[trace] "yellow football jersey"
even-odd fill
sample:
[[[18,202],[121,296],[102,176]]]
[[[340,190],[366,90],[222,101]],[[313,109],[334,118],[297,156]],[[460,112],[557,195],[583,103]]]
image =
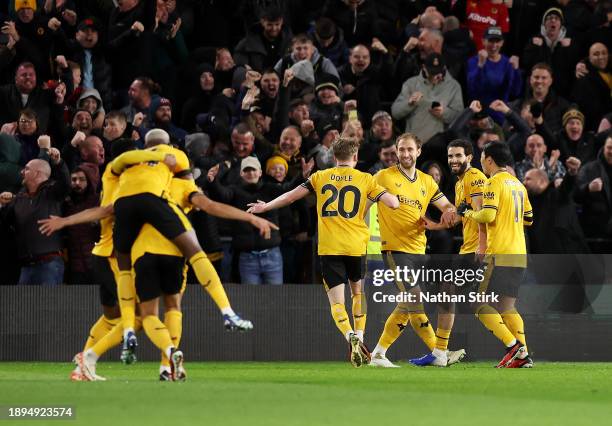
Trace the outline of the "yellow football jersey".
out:
[[[466,202],[474,208],[472,201],[473,197],[482,197],[484,186],[487,178],[481,171],[476,168],[472,167],[465,172],[462,178],[458,180],[455,186],[455,205],[458,207],[462,202]],[[463,243],[460,249],[460,254],[471,253],[475,253],[478,247],[479,238],[478,225],[475,221],[464,218],[462,218],[463,234]]]
[[[103,257],[108,257],[112,255],[113,249],[113,237],[114,215],[104,218],[100,222],[100,239],[95,245],[92,251],[92,254]],[[102,191],[100,195],[100,206],[106,206],[114,203],[119,186],[119,177],[112,173],[111,165],[109,164],[106,168],[101,179],[102,185]]]
[[[426,249],[426,241],[425,230],[419,227],[420,218],[424,215],[429,204],[444,197],[433,178],[418,169],[413,180],[408,177],[398,165],[379,171],[374,177],[377,182],[390,193],[397,196],[400,202],[400,207],[396,210],[391,209],[385,205],[378,205],[378,219],[380,226],[381,243],[383,251],[397,251],[415,254],[424,254]]]
[[[167,239],[150,224],[146,223],[142,228],[135,242],[132,247],[131,255],[133,263],[145,253],[166,255],[182,257],[181,251],[176,247],[174,243]],[[192,207],[190,200],[191,195],[200,191],[193,180],[173,178],[170,187],[170,203],[177,206],[187,213]]]
[[[530,225],[533,220],[533,213],[526,189],[517,178],[505,171],[496,174],[486,182],[483,193],[483,209],[493,209],[497,212],[493,222],[487,224],[487,246],[486,255],[493,256],[496,265],[505,266],[526,267],[526,248],[524,230],[524,225]]]
[[[318,255],[336,255],[359,256],[366,254],[366,249],[369,238],[369,229],[364,219],[366,214],[367,199],[375,203],[386,191],[381,186],[377,185],[373,177],[348,166],[340,166],[316,172],[302,185],[316,194],[317,202],[318,228]]]
[[[123,169],[120,176],[120,183],[117,198],[144,193],[150,193],[165,198],[169,196],[169,190],[170,184],[174,175],[184,172],[189,169],[189,160],[184,152],[168,145],[159,145],[142,151],[131,151],[123,154],[113,161],[113,170],[116,174],[118,169]],[[173,173],[162,161],[167,153],[175,156],[177,164]],[[154,161],[143,160],[139,161],[139,156],[144,157],[152,152],[157,153]]]

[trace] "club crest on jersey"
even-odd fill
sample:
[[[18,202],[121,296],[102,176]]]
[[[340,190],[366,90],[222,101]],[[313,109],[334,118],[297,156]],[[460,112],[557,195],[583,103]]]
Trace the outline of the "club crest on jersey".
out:
[[[420,191],[422,196],[424,197],[426,196],[426,192],[424,188],[422,187],[421,186]]]
[[[483,196],[484,198],[490,200],[495,198],[495,196],[494,192],[484,192]]]

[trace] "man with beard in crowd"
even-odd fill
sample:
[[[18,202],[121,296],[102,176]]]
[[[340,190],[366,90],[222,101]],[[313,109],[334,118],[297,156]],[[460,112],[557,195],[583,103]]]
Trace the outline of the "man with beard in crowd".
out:
[[[66,244],[68,251],[68,260],[66,266],[66,283],[71,285],[80,284],[91,284],[96,283],[93,270],[92,250],[99,234],[99,228],[96,224],[86,223],[67,228],[66,235]],[[98,169],[95,164],[87,163],[81,163],[71,174],[71,192],[64,205],[64,215],[68,216],[93,207],[97,206],[99,201],[98,186],[100,179]]]

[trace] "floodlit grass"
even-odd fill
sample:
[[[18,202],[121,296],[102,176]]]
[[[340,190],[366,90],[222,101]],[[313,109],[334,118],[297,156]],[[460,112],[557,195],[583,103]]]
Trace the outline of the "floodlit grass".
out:
[[[129,367],[116,363],[100,363],[97,373],[108,378],[108,382],[72,383],[68,379],[72,366],[65,363],[0,363],[0,406],[69,405],[75,407],[76,421],[21,421],[17,424],[147,425],[346,425],[384,426],[392,424],[421,425],[560,425],[607,424],[612,416],[612,363],[537,363],[534,369],[494,369],[491,363],[463,363],[446,369],[413,367],[403,363],[400,369],[352,368],[349,363],[292,363],[227,362],[186,363],[188,381],[183,383],[162,383],[158,382],[157,363],[138,363]],[[0,420],[0,425],[16,423]]]

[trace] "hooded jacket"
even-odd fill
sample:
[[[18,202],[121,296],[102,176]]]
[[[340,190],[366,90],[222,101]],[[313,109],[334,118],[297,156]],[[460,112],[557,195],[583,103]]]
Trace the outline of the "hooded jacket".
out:
[[[315,81],[324,73],[333,75],[337,78],[340,79],[338,71],[331,60],[321,55],[316,47],[315,47],[310,61],[312,65]],[[293,53],[284,57],[277,62],[274,66],[275,71],[281,76],[283,76],[286,69],[290,68],[295,64],[299,62]]]
[[[521,68],[529,70],[537,63],[544,62],[550,65],[553,70],[553,86],[556,92],[563,96],[568,97],[571,90],[572,84],[575,79],[575,64],[578,62],[580,53],[576,41],[573,39],[567,47],[562,45],[561,41],[565,37],[566,31],[562,26],[558,39],[554,41],[547,38],[543,19],[540,33],[528,41],[523,53],[521,60]],[[534,38],[538,38],[543,41],[540,46],[533,43]]]
[[[344,38],[344,31],[340,28],[336,27],[336,33],[332,42],[328,47],[321,46],[315,38],[314,27],[309,33],[319,53],[323,56],[327,58],[338,68],[348,62],[350,51]]]
[[[82,108],[82,102],[87,98],[92,97],[96,100],[97,104],[97,109],[93,112],[92,116],[95,120],[95,118],[99,112],[105,114],[105,112],[102,99],[99,91],[94,88],[90,88],[83,91],[79,98],[77,102],[77,107],[78,109]]]

